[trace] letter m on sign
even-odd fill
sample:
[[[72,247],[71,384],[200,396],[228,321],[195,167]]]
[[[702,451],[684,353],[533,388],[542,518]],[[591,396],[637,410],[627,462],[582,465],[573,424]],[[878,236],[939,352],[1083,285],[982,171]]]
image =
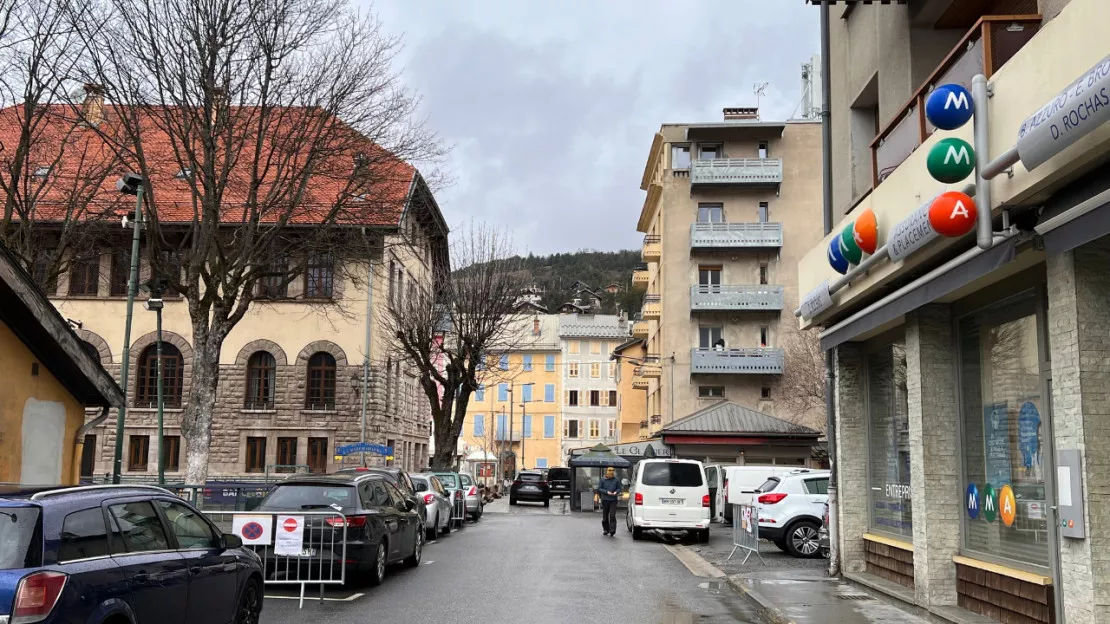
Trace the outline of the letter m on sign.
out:
[[[958,94],[953,91],[949,91],[945,102],[944,109],[947,110],[954,105],[956,109],[970,109],[970,103],[966,93],[961,91]]]
[[[965,146],[961,145],[957,151],[956,146],[949,146],[944,161],[944,165],[954,161],[957,165],[963,162],[969,163],[971,162],[971,158]]]

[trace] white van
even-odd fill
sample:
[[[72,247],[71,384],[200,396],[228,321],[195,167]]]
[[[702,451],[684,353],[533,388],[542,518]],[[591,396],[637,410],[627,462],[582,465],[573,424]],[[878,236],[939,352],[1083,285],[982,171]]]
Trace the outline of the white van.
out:
[[[695,533],[701,543],[709,540],[710,512],[710,499],[701,461],[669,459],[644,459],[635,466],[629,494],[630,500],[626,516],[626,525],[635,540],[641,539],[643,529],[683,530]]]
[[[722,485],[717,490],[714,508],[714,521],[728,524],[732,522],[732,504],[754,504],[756,489],[772,477],[781,477],[789,474],[809,472],[809,469],[787,466],[760,466],[747,465],[743,466],[721,466],[719,479]]]

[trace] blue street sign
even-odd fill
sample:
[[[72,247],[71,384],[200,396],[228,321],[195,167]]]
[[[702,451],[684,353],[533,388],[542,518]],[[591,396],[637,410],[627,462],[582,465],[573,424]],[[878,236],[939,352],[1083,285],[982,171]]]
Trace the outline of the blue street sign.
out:
[[[845,274],[849,266],[849,262],[845,257],[840,246],[841,241],[840,236],[836,236],[830,242],[827,255],[830,266],[836,271],[841,274]]]
[[[378,444],[366,443],[355,443],[337,447],[335,454],[341,456],[345,456],[364,452],[377,455],[385,456],[389,456],[393,455],[393,447]]]
[[[979,515],[980,501],[978,489],[974,483],[970,483],[967,488],[966,493],[966,508],[969,518],[973,519],[977,519]]]
[[[954,130],[966,124],[971,118],[973,114],[973,104],[972,97],[966,88],[958,84],[946,84],[936,87],[929,95],[925,104],[925,111],[927,119],[937,128],[945,130]]]

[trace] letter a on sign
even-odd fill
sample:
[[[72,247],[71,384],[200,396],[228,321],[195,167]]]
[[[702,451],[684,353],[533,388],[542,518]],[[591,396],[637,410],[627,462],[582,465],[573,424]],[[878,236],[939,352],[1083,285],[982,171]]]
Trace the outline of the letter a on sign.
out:
[[[965,219],[969,218],[969,213],[967,209],[964,205],[962,201],[957,200],[955,204],[952,212],[949,218],[954,221],[957,217],[961,217]]]

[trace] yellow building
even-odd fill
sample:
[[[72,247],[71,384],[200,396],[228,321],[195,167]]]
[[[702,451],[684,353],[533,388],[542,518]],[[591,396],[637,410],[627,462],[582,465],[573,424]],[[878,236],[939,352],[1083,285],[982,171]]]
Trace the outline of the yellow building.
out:
[[[563,365],[560,350],[558,316],[538,314],[533,316],[521,316],[512,347],[491,357],[490,362],[481,376],[479,389],[471,397],[459,449],[475,474],[479,472],[473,467],[484,458],[495,457],[503,473],[511,476],[521,469],[536,469],[562,465],[561,454],[562,426],[561,422],[562,394],[561,374]]]
[[[645,378],[635,376],[647,353],[645,340],[635,338],[618,346],[613,352],[613,358],[617,360],[616,375],[618,402],[619,443],[639,442],[648,438],[649,417],[647,411],[647,391],[648,385]]]
[[[31,484],[74,484],[78,482],[85,434],[106,417],[109,408],[123,404],[123,392],[82,344],[69,325],[35,286],[29,275],[22,270],[4,247],[0,245],[0,344],[0,376],[4,381],[4,390],[0,394],[0,482]],[[85,425],[85,408],[100,408],[96,418]]]

